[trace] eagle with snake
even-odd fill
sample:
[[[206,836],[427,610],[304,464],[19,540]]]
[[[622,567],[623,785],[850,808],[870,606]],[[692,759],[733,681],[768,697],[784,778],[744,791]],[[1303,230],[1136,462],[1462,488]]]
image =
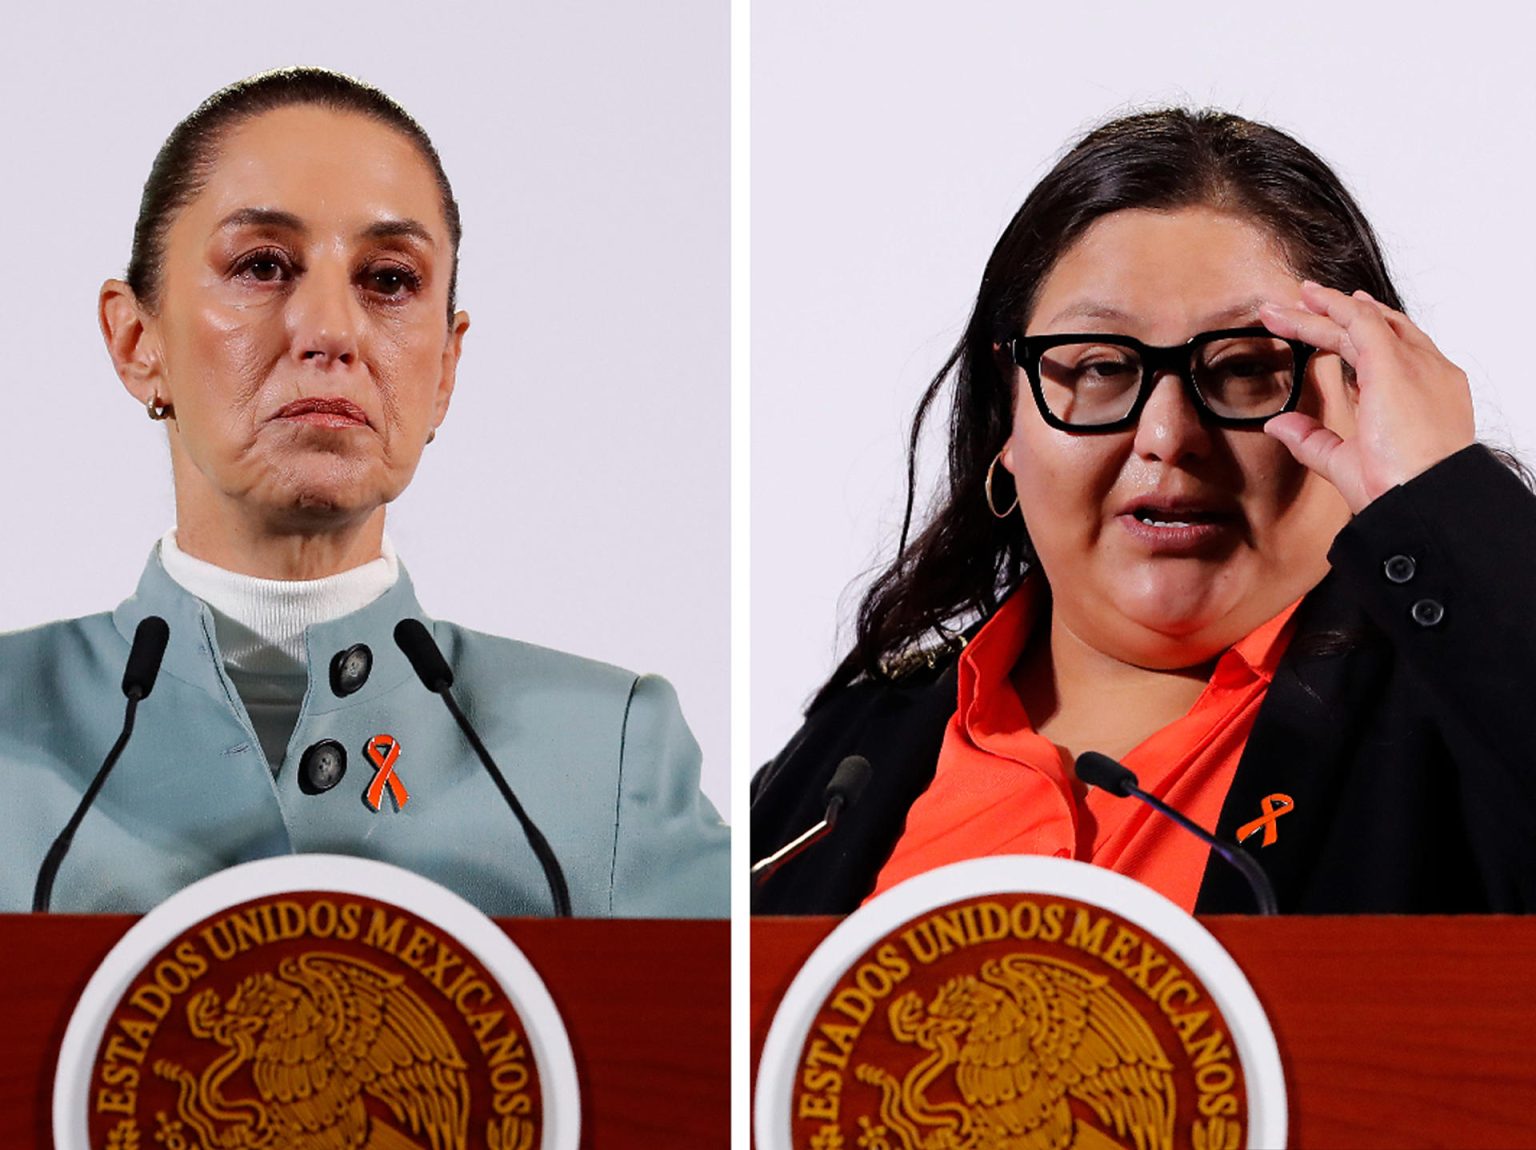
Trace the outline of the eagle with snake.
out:
[[[929,1052],[899,1080],[883,1069],[866,1063],[856,1069],[860,1080],[881,1090],[880,1120],[904,1150],[1096,1150],[1112,1147],[1171,1150],[1176,1106],[1173,1067],[1148,1024],[1105,978],[1044,955],[1015,954],[983,963],[978,976],[961,975],[944,982],[927,1005],[911,991],[890,1004],[888,1019],[893,1038]],[[1079,1101],[1081,1118],[1073,1112],[1072,1100]]]
[[[464,1150],[470,1109],[466,1065],[443,1024],[401,976],[341,954],[313,952],[282,959],[274,972],[251,974],[222,1002],[213,990],[201,990],[186,1006],[190,1033],[226,1048],[198,1074],[169,1058],[156,1061],[154,1072],[179,1086],[179,1117],[207,1150]],[[231,1092],[237,1084],[254,1086],[254,1092]],[[384,1105],[371,1108],[365,1103],[369,1096]]]

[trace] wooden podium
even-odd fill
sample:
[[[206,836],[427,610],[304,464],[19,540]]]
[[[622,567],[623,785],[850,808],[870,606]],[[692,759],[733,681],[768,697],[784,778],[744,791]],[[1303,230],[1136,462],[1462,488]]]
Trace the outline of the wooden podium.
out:
[[[723,1147],[729,1145],[729,923],[724,921],[507,919],[496,920],[537,969],[564,1020],[578,1069],[582,1104],[581,1146],[598,1150],[614,1147]],[[101,959],[136,920],[129,916],[0,915],[0,1146],[10,1150],[52,1147],[50,1114],[55,1061],[73,1006]]]
[[[1402,1150],[1412,1147],[1536,1148],[1536,917],[1370,917],[1201,919],[1243,969],[1270,1018],[1286,1073],[1291,1147]],[[752,925],[751,1019],[753,1077],[773,1013],[799,968],[838,919],[755,919]]]

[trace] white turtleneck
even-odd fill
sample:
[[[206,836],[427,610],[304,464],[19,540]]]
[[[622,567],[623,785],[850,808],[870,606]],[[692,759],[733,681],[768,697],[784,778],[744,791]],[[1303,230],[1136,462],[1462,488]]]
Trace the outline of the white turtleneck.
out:
[[[343,573],[312,580],[270,580],[231,572],[186,554],[178,548],[174,527],[160,541],[160,558],[165,571],[179,585],[206,604],[213,614],[216,639],[226,670],[249,715],[270,768],[275,773],[282,763],[309,682],[305,629],[312,624],[333,620],[369,605],[396,583],[399,571],[398,558],[387,536],[382,541],[380,558]]]

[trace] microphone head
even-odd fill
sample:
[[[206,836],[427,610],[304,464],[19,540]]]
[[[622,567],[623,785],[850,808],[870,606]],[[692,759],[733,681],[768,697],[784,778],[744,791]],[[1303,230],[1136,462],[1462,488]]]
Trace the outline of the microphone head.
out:
[[[844,758],[838,765],[824,793],[825,800],[830,803],[835,799],[840,799],[844,809],[851,808],[859,798],[868,782],[872,771],[870,763],[862,756],[855,755]]]
[[[141,620],[136,629],[122,679],[122,690],[126,697],[142,699],[148,697],[156,680],[168,642],[169,626],[162,617],[151,615]]]
[[[1078,756],[1075,766],[1078,777],[1088,785],[1095,786],[1122,797],[1129,797],[1138,785],[1137,776],[1121,763],[1099,752],[1087,751]]]
[[[413,617],[399,621],[393,632],[395,641],[408,660],[425,687],[435,693],[440,693],[453,685],[453,673],[429,631],[423,623]]]

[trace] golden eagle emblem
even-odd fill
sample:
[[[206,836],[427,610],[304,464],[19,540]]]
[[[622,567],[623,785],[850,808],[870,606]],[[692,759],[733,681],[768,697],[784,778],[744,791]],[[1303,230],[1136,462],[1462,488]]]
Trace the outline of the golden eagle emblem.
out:
[[[1176,1109],[1172,1064],[1144,1019],[1103,977],[1044,955],[1015,954],[981,964],[980,976],[960,975],[945,982],[926,1006],[914,991],[893,1001],[887,1013],[892,1036],[929,1052],[898,1081],[883,1069],[864,1063],[857,1068],[858,1078],[881,1091],[879,1136],[867,1144],[910,1150],[1092,1150],[1110,1147],[1171,1150]],[[1073,1116],[1072,1098],[1085,1105],[1098,1125]],[[958,1098],[959,1102],[930,1100],[929,1092]]]
[[[465,1064],[444,1025],[400,976],[341,954],[313,952],[281,960],[276,971],[248,975],[222,1004],[214,990],[199,991],[187,1004],[188,1026],[195,1037],[216,1042],[226,1050],[197,1073],[168,1058],[155,1061],[154,1072],[179,1086],[180,1142],[210,1150],[464,1150],[470,1104]],[[369,1114],[364,1096],[381,1101],[393,1122]],[[254,1093],[236,1089],[236,1083],[254,1085]]]

